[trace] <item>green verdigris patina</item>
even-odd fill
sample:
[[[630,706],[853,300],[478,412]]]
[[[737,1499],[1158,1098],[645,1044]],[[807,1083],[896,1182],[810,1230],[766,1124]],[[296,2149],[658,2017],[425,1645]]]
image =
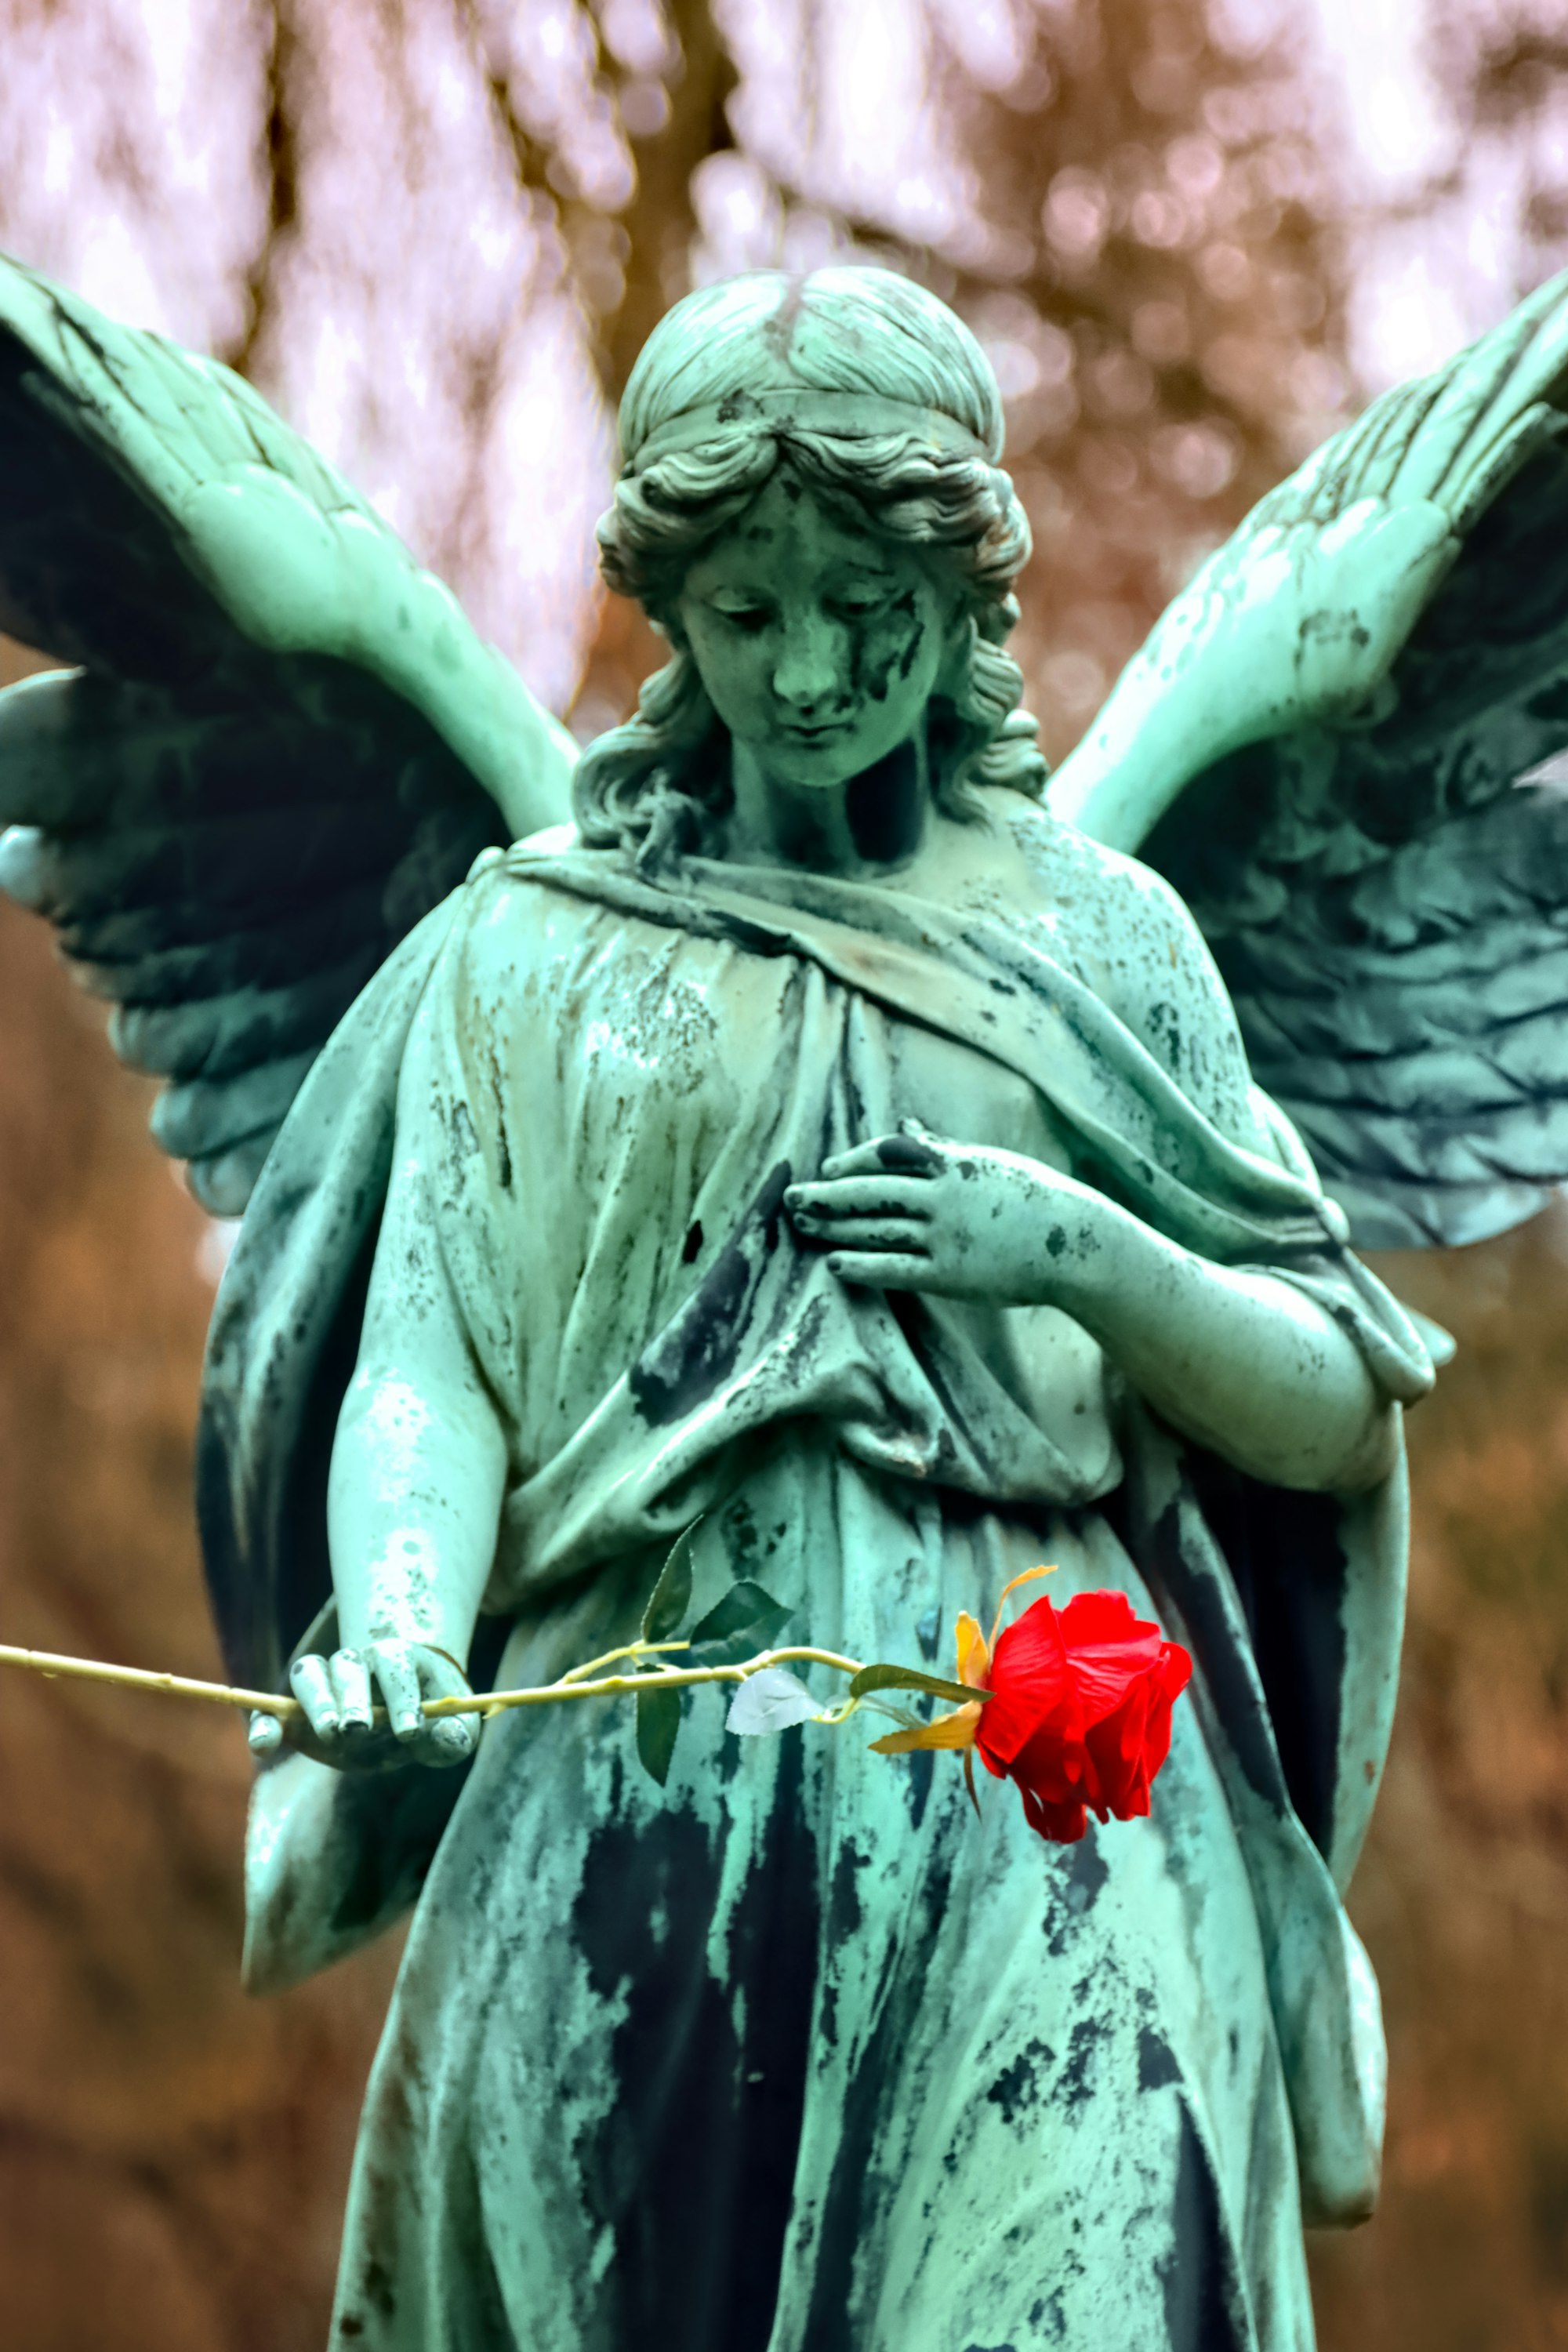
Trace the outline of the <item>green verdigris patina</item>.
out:
[[[1360,1262],[1292,1125],[1254,1085],[1232,1001],[1182,898],[1127,850],[1161,824],[1224,913],[1210,922],[1359,1222],[1503,1223],[1563,1166],[1432,1146],[1401,1058],[1430,1047],[1455,972],[1407,918],[1439,816],[1495,830],[1447,930],[1488,975],[1494,1029],[1524,950],[1500,819],[1561,830],[1551,796],[1504,789],[1548,749],[1516,713],[1563,656],[1550,597],[1473,700],[1466,795],[1396,731],[1423,692],[1425,644],[1553,465],[1563,327],[1551,299],[1314,459],[1184,592],[1050,793],[1005,641],[1027,546],[988,364],[952,312],[899,278],[846,268],[742,279],[689,298],[652,337],[629,385],[604,567],[672,642],[624,728],[568,760],[380,525],[234,381],[11,273],[0,418],[58,475],[54,544],[83,529],[69,486],[93,478],[96,513],[163,572],[202,675],[138,648],[110,591],[40,564],[0,480],[0,618],[87,664],[0,700],[0,881],[54,916],[119,1013],[121,1049],[173,1078],[162,1137],[245,1222],[214,1318],[200,1449],[201,1517],[215,1600],[237,1676],[291,1679],[312,1727],[298,1750],[258,1722],[247,1969],[258,1989],[297,1981],[417,1902],[360,2134],[331,2341],[388,2352],[597,2352],[650,2339],[691,2352],[961,2352],[1055,2345],[1301,2352],[1312,2342],[1300,2224],[1360,2219],[1376,2195],[1384,2070],[1375,1984],[1342,1906],[1380,1774],[1396,1677],[1405,1539],[1399,1414],[1432,1381],[1423,1339]],[[695,1692],[665,1785],[641,1771],[630,1711],[597,1706],[426,1722],[421,1699],[542,1680],[630,1638],[670,1538],[695,1519],[698,1597],[755,1576],[819,1646],[946,1666],[948,1628],[1047,1559],[1054,1594],[1117,1588],[1196,1660],[1150,1817],[1047,1850],[1007,1807],[977,1828],[957,1774],[927,1754],[890,1766],[849,1734],[726,1739],[721,1694]],[[310,835],[310,776],[279,786],[256,757],[285,733],[330,747],[343,825]],[[1446,1141],[1492,1109],[1447,1060]],[[1332,988],[1293,1016],[1309,916]],[[228,878],[226,926],[192,912],[214,872]],[[1552,1129],[1552,1081],[1530,1096],[1537,1138]],[[1361,1055],[1372,1100],[1329,1078]]]

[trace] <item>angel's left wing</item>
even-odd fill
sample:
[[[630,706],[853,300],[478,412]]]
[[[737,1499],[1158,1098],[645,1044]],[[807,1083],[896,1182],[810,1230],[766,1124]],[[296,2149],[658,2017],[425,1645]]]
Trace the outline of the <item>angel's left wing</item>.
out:
[[[0,693],[0,887],[51,919],[79,977],[115,1005],[110,1037],[125,1060],[170,1082],[153,1111],[153,1135],[189,1168],[192,1189],[215,1212],[238,1213],[307,1070],[363,985],[483,850],[565,817],[574,746],[387,526],[244,382],[216,363],[110,321],[75,297],[0,257],[0,628],[75,666]]]
[[[1297,1123],[1363,1247],[1471,1243],[1521,1222],[1568,1176],[1568,278],[1558,278],[1443,370],[1385,395],[1260,505],[1225,552],[1234,569],[1288,542],[1323,544],[1351,512],[1440,510],[1453,542],[1383,685],[1360,711],[1280,730],[1210,763],[1143,825],[1126,795],[1079,792],[1079,820],[1165,872],[1197,916],[1232,995],[1257,1078]]]

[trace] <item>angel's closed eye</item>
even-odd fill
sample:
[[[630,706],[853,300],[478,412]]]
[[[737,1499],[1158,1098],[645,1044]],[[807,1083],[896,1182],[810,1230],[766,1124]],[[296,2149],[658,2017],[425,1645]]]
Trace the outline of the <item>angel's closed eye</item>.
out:
[[[772,609],[767,605],[725,591],[709,599],[709,609],[731,626],[749,633],[755,633],[765,627],[773,617]]]
[[[710,612],[716,612],[721,621],[729,621],[729,625],[753,636],[764,629],[773,616],[765,604],[710,604]]]

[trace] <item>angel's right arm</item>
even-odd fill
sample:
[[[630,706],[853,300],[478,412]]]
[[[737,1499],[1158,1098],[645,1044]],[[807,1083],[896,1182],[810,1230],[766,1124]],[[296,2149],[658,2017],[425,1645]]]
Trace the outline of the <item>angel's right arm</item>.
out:
[[[384,1702],[393,1731],[412,1759],[433,1765],[459,1761],[472,1751],[478,1720],[425,1719],[420,1702],[462,1694],[472,1633],[492,1565],[510,1456],[504,1416],[479,1363],[473,1339],[474,1294],[466,1297],[452,1259],[468,1262],[480,1284],[494,1283],[495,1252],[483,1230],[484,1203],[465,1192],[452,1153],[456,1139],[471,1145],[475,1124],[432,1069],[429,1002],[416,1018],[400,1078],[394,1162],[367,1297],[357,1364],[339,1416],[328,1482],[328,1533],[342,1647],[332,1655],[296,1660],[290,1682],[308,1717],[311,1751],[340,1768],[380,1762],[384,1742],[367,1738],[374,1706]],[[458,1151],[470,1174],[472,1152]]]
[[[464,1664],[493,1560],[508,1460],[507,1441],[497,1406],[482,1378],[443,1243],[428,1132],[405,1133],[400,1118],[399,1148],[372,1276],[356,1370],[343,1401],[332,1453],[328,1497],[329,1538],[342,1640],[352,1648],[392,1640],[429,1645]]]

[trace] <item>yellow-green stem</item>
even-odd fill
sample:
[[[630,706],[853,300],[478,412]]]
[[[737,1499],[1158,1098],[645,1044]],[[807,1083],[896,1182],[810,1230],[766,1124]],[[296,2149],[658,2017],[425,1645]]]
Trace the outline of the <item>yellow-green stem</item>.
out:
[[[850,1675],[861,1672],[861,1663],[818,1648],[798,1646],[761,1653],[749,1660],[728,1665],[681,1669],[660,1664],[651,1673],[579,1679],[616,1656],[651,1654],[654,1648],[685,1648],[685,1643],[653,1645],[636,1643],[575,1669],[552,1685],[499,1693],[492,1692],[424,1701],[420,1711],[429,1719],[479,1712],[487,1716],[517,1707],[588,1697],[624,1695],[651,1686],[684,1688],[710,1683],[741,1683],[771,1666],[814,1662]],[[168,1695],[263,1714],[287,1723],[301,1713],[298,1700],[284,1696],[163,1673],[0,1644],[0,1664],[51,1678],[71,1679]],[[373,1720],[385,1722],[385,1711],[378,1706]]]

